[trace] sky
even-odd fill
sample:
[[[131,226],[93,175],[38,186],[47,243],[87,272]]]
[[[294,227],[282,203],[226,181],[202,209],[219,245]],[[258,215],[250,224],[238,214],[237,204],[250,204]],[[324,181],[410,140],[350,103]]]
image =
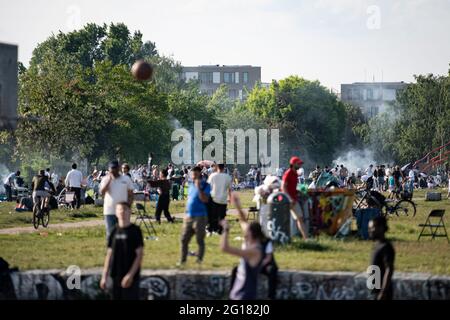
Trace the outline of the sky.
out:
[[[192,66],[209,64],[262,66],[262,82],[269,82],[273,79],[279,80],[290,75],[298,75],[311,80],[318,80],[327,87],[340,91],[340,84],[364,81],[398,81],[413,82],[413,74],[448,74],[450,59],[450,0],[295,0],[69,0],[0,0],[0,42],[19,44],[19,60],[27,66],[34,47],[53,33],[73,31],[92,21],[98,24],[124,22],[132,31],[141,30],[145,40],[154,41],[160,53],[171,56],[185,65]]]

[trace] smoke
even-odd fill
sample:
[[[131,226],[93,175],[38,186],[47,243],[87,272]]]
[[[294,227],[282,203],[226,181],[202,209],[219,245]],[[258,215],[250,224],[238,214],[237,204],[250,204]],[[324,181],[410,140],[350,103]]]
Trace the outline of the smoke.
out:
[[[170,122],[171,126],[175,129],[179,129],[183,127],[182,126],[179,120],[173,117],[170,118]]]
[[[5,192],[3,185],[3,182],[6,178],[10,172],[6,166],[2,164],[0,164],[0,194]]]
[[[356,173],[358,167],[364,171],[370,164],[376,165],[374,158],[374,152],[368,149],[362,150],[350,150],[342,154],[333,161],[334,166],[343,164],[348,170],[350,174],[352,172]]]

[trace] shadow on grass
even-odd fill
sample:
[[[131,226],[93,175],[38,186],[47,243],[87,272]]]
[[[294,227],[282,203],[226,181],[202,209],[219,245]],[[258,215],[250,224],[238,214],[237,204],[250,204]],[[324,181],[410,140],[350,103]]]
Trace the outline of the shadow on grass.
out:
[[[73,213],[69,213],[68,216],[74,218],[87,218],[94,217],[98,217],[100,216],[94,213],[83,213],[75,212]]]
[[[332,250],[331,246],[327,245],[318,242],[310,241],[312,242],[302,241],[295,241],[297,242],[293,242],[286,247],[286,249],[299,250],[306,250],[311,251],[322,252]]]

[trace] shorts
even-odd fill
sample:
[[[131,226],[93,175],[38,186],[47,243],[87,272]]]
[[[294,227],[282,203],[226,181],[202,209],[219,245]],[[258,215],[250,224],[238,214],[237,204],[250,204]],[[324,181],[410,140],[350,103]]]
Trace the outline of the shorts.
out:
[[[300,219],[304,218],[303,212],[298,201],[295,201],[295,202],[294,206],[290,209],[290,213],[291,213],[293,219],[296,220],[300,218]]]
[[[47,191],[43,190],[35,190],[37,191],[33,191],[32,196],[33,200],[33,204],[36,204],[38,201],[39,196],[41,199],[50,197],[50,195]]]

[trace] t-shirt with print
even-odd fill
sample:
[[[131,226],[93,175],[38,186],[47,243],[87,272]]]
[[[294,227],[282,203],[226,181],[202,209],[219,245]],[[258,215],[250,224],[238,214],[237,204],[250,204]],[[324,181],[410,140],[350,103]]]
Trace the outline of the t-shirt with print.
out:
[[[108,189],[105,194],[104,199],[103,211],[104,215],[115,215],[116,205],[122,202],[128,202],[128,191],[133,189],[133,184],[130,178],[126,175],[121,175],[113,179],[109,185]],[[102,179],[100,189],[109,181],[110,177],[106,177]]]
[[[199,196],[199,189],[195,185],[195,183],[189,183],[188,196],[186,207],[186,215],[189,217],[194,217],[207,216],[207,210],[206,203],[202,202]],[[201,184],[201,188],[208,197],[210,193],[210,185],[206,181],[202,180]]]
[[[110,274],[113,279],[122,279],[130,270],[136,257],[136,249],[143,247],[143,236],[140,228],[133,224],[131,224],[125,228],[117,227],[112,230],[111,234],[108,240],[108,248],[112,248],[111,267]],[[139,268],[135,275],[134,280],[139,280],[140,269]]]

